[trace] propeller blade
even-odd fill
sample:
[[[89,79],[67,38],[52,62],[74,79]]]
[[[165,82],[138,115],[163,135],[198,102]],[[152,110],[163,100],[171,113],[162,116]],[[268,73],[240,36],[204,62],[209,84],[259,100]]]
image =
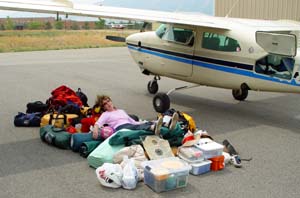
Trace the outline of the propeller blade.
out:
[[[114,36],[106,36],[106,39],[109,40],[119,42],[125,42],[126,39],[124,37]]]

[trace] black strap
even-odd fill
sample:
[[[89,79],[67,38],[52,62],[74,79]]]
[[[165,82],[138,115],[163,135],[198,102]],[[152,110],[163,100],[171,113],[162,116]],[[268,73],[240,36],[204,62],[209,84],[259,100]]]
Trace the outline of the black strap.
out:
[[[63,114],[57,113],[55,118],[54,119],[54,114],[51,113],[50,116],[49,123],[47,124],[52,125],[52,121],[53,119],[57,120],[62,118],[59,118],[59,115],[63,115],[63,120],[64,124],[67,124],[67,115]]]

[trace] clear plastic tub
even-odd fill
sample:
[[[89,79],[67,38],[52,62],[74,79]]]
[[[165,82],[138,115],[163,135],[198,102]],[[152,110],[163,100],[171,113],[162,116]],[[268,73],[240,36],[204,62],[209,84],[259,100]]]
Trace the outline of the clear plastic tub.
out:
[[[204,161],[197,163],[190,164],[192,168],[190,171],[191,174],[196,175],[200,175],[205,173],[210,172],[211,167],[211,163],[213,163],[209,160],[204,160]]]
[[[189,163],[195,163],[200,162],[204,160],[204,156],[202,151],[198,148],[194,146],[189,146],[191,147],[179,147],[178,150],[178,156],[182,159],[183,159]]]
[[[201,150],[203,152],[205,159],[209,159],[214,157],[222,155],[223,150],[224,146],[223,145],[213,141],[211,139],[207,138],[203,138],[199,140],[199,141],[195,146]]]
[[[152,160],[141,163],[144,168],[144,183],[147,185],[156,192],[160,192],[167,191],[187,186],[189,172],[191,168],[191,166],[187,163],[180,159],[175,157],[169,157],[171,158],[167,158],[156,160]]]

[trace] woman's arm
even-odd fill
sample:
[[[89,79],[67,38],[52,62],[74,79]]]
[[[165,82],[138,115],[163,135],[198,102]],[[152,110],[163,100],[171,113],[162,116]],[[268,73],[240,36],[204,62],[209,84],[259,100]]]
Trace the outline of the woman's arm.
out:
[[[99,135],[98,130],[99,132],[99,126],[96,124],[95,123],[93,130],[93,134],[92,135],[93,139],[97,139]]]
[[[94,125],[93,132],[93,139],[97,139],[98,138],[98,134],[99,128],[103,126],[105,123],[106,125],[107,116],[105,112],[103,113],[102,114],[95,123]]]

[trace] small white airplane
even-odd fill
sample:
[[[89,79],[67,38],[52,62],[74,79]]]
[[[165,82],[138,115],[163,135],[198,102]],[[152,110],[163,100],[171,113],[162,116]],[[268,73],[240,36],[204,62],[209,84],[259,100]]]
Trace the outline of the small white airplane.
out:
[[[110,24],[111,28],[116,29],[124,29],[126,26],[127,25],[121,24]]]
[[[170,100],[168,95],[177,90],[203,85],[231,89],[233,96],[236,100],[245,100],[248,95],[248,90],[280,92],[300,93],[300,57],[297,45],[300,29],[300,23],[292,21],[276,21],[241,19],[233,18],[206,16],[208,15],[157,11],[101,6],[78,4],[63,0],[49,1],[19,0],[0,0],[0,9],[46,13],[75,15],[130,20],[136,20],[148,22],[158,22],[163,24],[156,31],[136,33],[126,38],[126,42],[133,58],[143,74],[155,76],[148,84],[148,91],[152,94],[156,94],[153,100],[153,106],[157,112],[163,112],[170,107]],[[167,93],[158,93],[158,81],[163,76],[197,84],[193,86],[186,86],[172,89]]]

